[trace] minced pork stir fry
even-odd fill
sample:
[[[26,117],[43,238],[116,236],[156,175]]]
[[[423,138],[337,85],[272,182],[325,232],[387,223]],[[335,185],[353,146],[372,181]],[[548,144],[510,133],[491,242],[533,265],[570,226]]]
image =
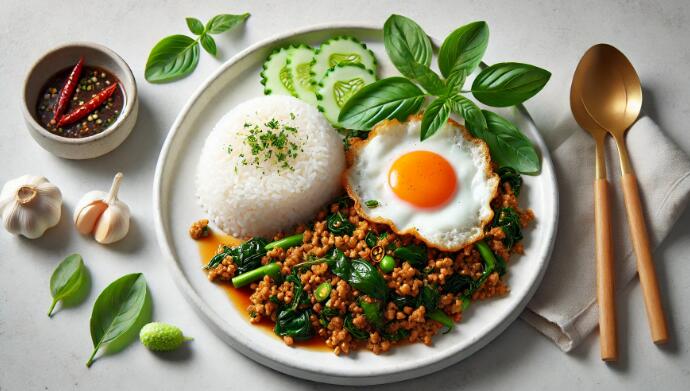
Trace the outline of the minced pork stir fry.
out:
[[[342,197],[320,212],[313,222],[297,227],[291,236],[276,235],[273,243],[261,238],[254,238],[236,247],[221,246],[206,267],[210,281],[232,282],[235,287],[249,286],[251,304],[246,309],[252,324],[269,320],[274,323],[274,331],[288,345],[311,338],[322,338],[335,354],[344,354],[363,346],[377,354],[388,351],[394,344],[421,342],[429,346],[435,334],[442,329],[450,329],[461,320],[463,311],[474,300],[486,299],[507,294],[508,287],[503,277],[512,254],[523,254],[522,231],[534,218],[532,211],[519,209],[517,200],[522,182],[521,176],[508,167],[497,170],[502,180],[498,193],[491,204],[495,214],[493,222],[487,227],[484,239],[457,252],[442,252],[428,247],[410,235],[395,235],[387,225],[369,223],[357,214],[349,197]],[[198,239],[206,235],[208,221],[199,221],[190,228],[190,235]]]

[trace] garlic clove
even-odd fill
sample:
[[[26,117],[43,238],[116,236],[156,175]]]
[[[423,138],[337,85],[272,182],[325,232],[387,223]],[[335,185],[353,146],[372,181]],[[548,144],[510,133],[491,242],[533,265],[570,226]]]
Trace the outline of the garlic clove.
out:
[[[108,244],[116,242],[124,238],[128,232],[130,220],[129,211],[127,207],[123,208],[118,205],[111,204],[103,213],[97,223],[94,232],[94,237],[97,242],[104,244]]]
[[[84,234],[88,234],[94,231],[97,222],[108,206],[105,202],[98,200],[100,201],[95,201],[79,210],[79,211],[75,218],[75,225],[79,233]]]
[[[78,231],[83,234],[92,234],[97,242],[104,244],[108,244],[116,242],[124,238],[128,232],[129,228],[130,212],[128,206],[117,198],[117,194],[123,177],[122,173],[116,173],[113,183],[109,192],[93,191],[84,195],[77,205],[74,214],[74,219],[75,225]]]

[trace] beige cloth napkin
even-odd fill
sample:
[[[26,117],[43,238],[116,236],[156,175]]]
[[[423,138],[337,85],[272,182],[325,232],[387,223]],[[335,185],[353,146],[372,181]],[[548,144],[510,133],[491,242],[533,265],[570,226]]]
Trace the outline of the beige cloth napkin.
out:
[[[560,216],[557,236],[550,264],[540,287],[521,317],[552,340],[564,351],[570,351],[598,326],[598,308],[595,297],[594,222],[593,208],[594,143],[590,136],[580,129],[572,117],[568,116],[557,128],[563,134],[563,129],[573,129],[557,147],[551,142],[551,151],[558,182]],[[665,238],[688,202],[690,191],[690,159],[648,118],[642,117],[627,133],[627,143],[634,168],[637,174],[651,241],[655,247]],[[620,183],[620,171],[617,159],[618,153],[610,137],[607,146],[607,164],[611,195],[612,227],[615,255],[616,288],[619,292],[636,277],[636,259],[632,250]],[[657,257],[656,263],[665,261]]]

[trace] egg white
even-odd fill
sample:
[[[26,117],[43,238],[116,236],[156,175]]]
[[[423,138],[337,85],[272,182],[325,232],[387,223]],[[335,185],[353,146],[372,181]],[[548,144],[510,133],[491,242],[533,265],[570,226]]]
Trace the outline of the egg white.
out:
[[[377,126],[366,140],[352,148],[350,154],[352,163],[345,175],[345,183],[350,196],[355,199],[359,213],[369,220],[390,225],[395,232],[413,234],[430,246],[445,251],[456,251],[484,236],[484,226],[494,217],[490,204],[497,192],[499,177],[492,171],[488,147],[484,142],[473,137],[459,124],[449,121],[431,137],[424,141],[420,141],[421,118],[417,116],[407,122],[387,121]],[[454,169],[457,181],[457,191],[447,203],[437,208],[420,208],[399,198],[389,186],[388,175],[391,166],[398,158],[407,153],[420,150],[434,152],[444,157]],[[373,208],[365,206],[368,200],[377,200],[379,205]]]

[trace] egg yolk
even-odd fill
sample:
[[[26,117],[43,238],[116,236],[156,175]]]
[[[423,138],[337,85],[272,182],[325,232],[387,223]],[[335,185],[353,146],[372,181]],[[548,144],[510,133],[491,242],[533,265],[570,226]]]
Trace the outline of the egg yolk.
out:
[[[428,151],[413,151],[400,156],[392,165],[388,174],[388,183],[395,194],[401,199],[415,206],[422,208],[437,208],[447,203],[455,193],[457,188],[457,178],[454,170],[450,163],[443,157],[436,153]]]

